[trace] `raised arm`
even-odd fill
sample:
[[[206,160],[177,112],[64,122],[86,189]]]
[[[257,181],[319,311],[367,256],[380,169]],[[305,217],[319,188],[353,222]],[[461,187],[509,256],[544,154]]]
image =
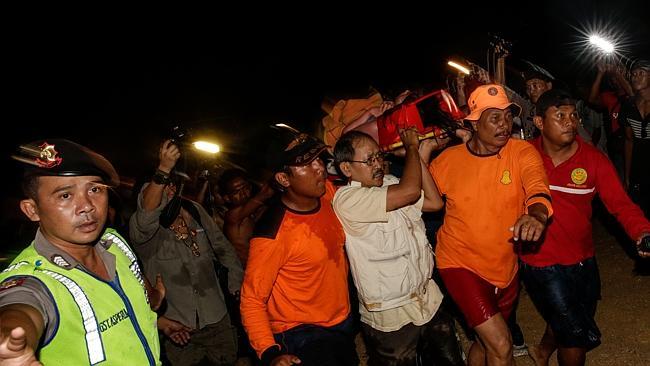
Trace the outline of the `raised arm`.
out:
[[[226,212],[225,223],[239,225],[244,219],[253,215],[255,220],[260,217],[260,209],[264,206],[266,201],[272,197],[275,192],[266,182],[257,194],[250,199],[242,206],[235,210],[230,210]]]
[[[392,211],[416,202],[420,198],[422,183],[422,174],[420,164],[418,132],[413,128],[402,130],[399,131],[401,139],[404,144],[406,152],[405,165],[403,174],[399,184],[395,184],[388,187],[386,199],[386,211]]]
[[[601,86],[602,81],[607,70],[605,65],[601,61],[597,65],[597,74],[591,86],[590,93],[588,98],[588,102],[593,105],[597,106],[601,106],[602,104],[599,97]]]
[[[632,161],[634,146],[634,136],[632,128],[628,124],[627,126],[627,121],[625,121],[622,128],[624,129],[625,138],[624,145],[624,184],[626,189],[630,189],[630,177],[632,166]],[[621,121],[626,117],[623,115],[619,115],[619,121]]]
[[[180,157],[180,151],[176,145],[170,140],[166,140],[161,147],[159,151],[159,162],[158,169],[156,174],[165,175],[169,176],[176,163]],[[157,183],[153,180],[143,191],[142,207],[143,207],[145,211],[152,211],[160,205],[163,193],[166,185]]]
[[[169,176],[177,161],[180,156],[180,152],[177,146],[168,140],[164,142],[159,151],[159,163],[156,175],[164,179],[161,181],[155,178],[144,186],[143,190],[139,193],[136,212],[131,217],[129,227],[129,236],[133,245],[147,244],[160,228],[159,221],[160,215],[166,203],[165,188],[168,184]]]
[[[419,150],[422,179],[422,189],[424,192],[424,201],[422,209],[425,212],[438,211],[443,208],[444,202],[427,167],[430,161],[431,155],[434,150],[442,149],[446,145],[449,140],[448,138],[444,139],[431,139],[423,140],[420,144]]]

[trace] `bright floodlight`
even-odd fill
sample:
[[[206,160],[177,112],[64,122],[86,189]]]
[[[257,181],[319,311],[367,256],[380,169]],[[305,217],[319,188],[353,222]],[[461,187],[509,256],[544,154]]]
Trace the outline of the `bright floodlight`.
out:
[[[613,43],[597,35],[593,35],[589,36],[589,42],[593,45],[602,50],[604,53],[609,54],[613,52],[614,52],[615,48]]]
[[[470,73],[470,70],[466,67],[459,64],[453,61],[448,61],[448,63],[447,64],[452,67],[467,75],[471,74]]]
[[[204,141],[197,141],[193,143],[193,144],[196,149],[206,152],[214,154],[219,152],[221,150],[220,149],[219,145],[212,143]]]

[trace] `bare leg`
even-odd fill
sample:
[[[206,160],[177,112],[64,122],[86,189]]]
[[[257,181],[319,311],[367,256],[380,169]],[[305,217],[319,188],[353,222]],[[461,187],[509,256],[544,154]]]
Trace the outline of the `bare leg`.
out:
[[[481,324],[475,327],[475,329],[481,341],[481,345],[484,350],[486,363],[490,366],[511,366],[515,365],[512,353],[512,339],[506,323],[501,314],[498,313]],[[476,342],[470,351],[471,352],[475,349]],[[475,364],[469,364],[473,366]]]
[[[552,330],[548,324],[547,324],[545,332],[538,346],[533,346],[529,349],[529,353],[531,357],[534,361],[536,366],[548,366],[549,359],[553,353],[557,349],[557,345]]]
[[[473,342],[470,348],[468,358],[468,366],[485,366],[487,361],[486,358],[485,350],[479,339]]]
[[[558,364],[561,366],[584,366],[586,359],[586,349],[582,348],[567,348],[559,347],[557,356],[558,360]]]

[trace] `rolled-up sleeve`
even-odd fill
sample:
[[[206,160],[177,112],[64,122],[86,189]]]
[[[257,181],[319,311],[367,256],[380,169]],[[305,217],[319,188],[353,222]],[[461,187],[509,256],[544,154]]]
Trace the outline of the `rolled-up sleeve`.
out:
[[[147,243],[155,234],[159,228],[159,218],[164,208],[168,202],[168,198],[163,194],[160,205],[151,211],[146,211],[143,207],[143,192],[149,183],[147,183],[142,188],[137,199],[137,211],[130,217],[129,234],[132,245],[139,245]]]
[[[386,209],[386,203],[388,186],[380,187],[344,187],[339,189],[334,197],[333,204],[334,209],[345,229],[346,233],[354,235],[362,235],[368,227],[367,223],[388,222],[388,213]]]

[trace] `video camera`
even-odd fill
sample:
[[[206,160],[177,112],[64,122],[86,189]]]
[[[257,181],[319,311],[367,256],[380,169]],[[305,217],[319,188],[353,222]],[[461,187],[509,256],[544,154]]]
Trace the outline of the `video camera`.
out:
[[[187,168],[186,147],[191,138],[191,131],[179,125],[174,125],[170,131],[166,138],[176,145],[181,152],[181,157],[174,168],[172,176],[175,180],[177,184],[183,181],[187,181],[191,180],[187,172]]]
[[[388,111],[377,119],[377,123],[380,147],[385,151],[389,151],[401,146],[398,130],[410,127],[415,127],[423,138],[441,137],[454,136],[453,132],[457,129],[462,127],[461,122],[465,115],[458,107],[449,93],[442,89],[437,90],[411,101],[406,101]]]
[[[190,137],[190,131],[187,129],[178,125],[174,125],[176,126],[173,126],[168,136],[168,139],[174,144],[181,148],[181,145],[187,141]]]

